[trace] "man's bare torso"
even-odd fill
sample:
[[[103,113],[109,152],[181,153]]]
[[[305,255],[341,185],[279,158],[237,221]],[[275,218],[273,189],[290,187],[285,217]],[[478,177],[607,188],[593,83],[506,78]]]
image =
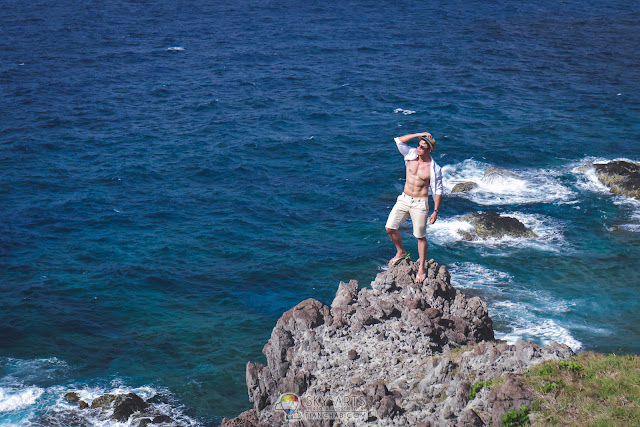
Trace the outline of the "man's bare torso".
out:
[[[409,161],[406,162],[406,180],[404,189],[404,193],[412,197],[428,197],[428,190],[430,182],[431,160],[427,161],[422,161],[419,157],[418,159]]]

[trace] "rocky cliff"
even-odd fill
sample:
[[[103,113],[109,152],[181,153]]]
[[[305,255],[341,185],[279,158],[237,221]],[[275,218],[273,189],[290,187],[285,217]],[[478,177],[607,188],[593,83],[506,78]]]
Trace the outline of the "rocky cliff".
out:
[[[249,362],[245,371],[249,397],[255,407],[232,420],[224,420],[222,426],[274,426],[283,424],[323,426],[340,425],[439,426],[500,425],[503,414],[531,401],[531,397],[519,384],[517,373],[545,360],[570,358],[574,353],[567,346],[555,343],[545,347],[521,341],[514,345],[496,342],[486,304],[478,297],[468,298],[451,286],[448,269],[432,260],[428,262],[427,280],[421,284],[414,283],[418,264],[406,260],[379,274],[369,288],[360,288],[357,282],[341,283],[330,307],[314,299],[305,300],[284,314],[278,321],[264,350],[268,365]],[[491,389],[482,386],[495,381]]]

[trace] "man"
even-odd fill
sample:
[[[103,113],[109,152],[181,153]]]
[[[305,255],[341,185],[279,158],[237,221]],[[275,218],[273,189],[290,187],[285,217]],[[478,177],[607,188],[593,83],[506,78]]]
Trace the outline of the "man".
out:
[[[386,230],[397,250],[396,255],[390,260],[389,265],[395,265],[409,256],[402,244],[401,234],[397,230],[410,214],[412,220],[414,236],[418,239],[419,261],[419,268],[415,281],[422,284],[426,277],[425,263],[428,246],[426,238],[426,232],[428,209],[428,196],[430,190],[434,203],[434,211],[428,219],[429,224],[433,224],[437,219],[443,187],[441,169],[432,158],[430,153],[434,151],[436,142],[429,132],[404,135],[394,139],[400,153],[404,156],[406,167],[406,180],[403,193],[397,199],[386,224]],[[411,148],[405,144],[415,138],[419,139],[417,148]]]

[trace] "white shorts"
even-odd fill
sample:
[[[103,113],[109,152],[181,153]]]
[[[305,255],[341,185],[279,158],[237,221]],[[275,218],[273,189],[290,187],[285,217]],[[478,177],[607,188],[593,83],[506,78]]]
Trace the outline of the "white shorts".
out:
[[[426,231],[428,212],[428,197],[413,197],[406,195],[404,192],[398,196],[397,201],[389,215],[386,225],[386,228],[397,230],[402,223],[410,216],[413,224],[413,233],[416,238],[422,238],[426,237]]]

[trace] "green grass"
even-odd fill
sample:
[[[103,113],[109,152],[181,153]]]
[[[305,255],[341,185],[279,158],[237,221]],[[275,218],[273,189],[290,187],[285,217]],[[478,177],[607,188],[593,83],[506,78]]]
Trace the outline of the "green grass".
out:
[[[537,425],[561,426],[600,426],[604,427],[619,426],[640,426],[640,358],[636,356],[603,355],[589,352],[584,352],[567,361],[550,362],[534,367],[527,371],[525,381],[534,392],[535,399],[532,405],[533,410],[540,413],[542,417],[537,417]]]
[[[486,381],[481,381],[474,384],[473,385],[469,391],[469,395],[468,396],[470,400],[474,400],[476,396],[479,391],[486,387],[489,388],[491,387],[492,380],[490,379]]]

